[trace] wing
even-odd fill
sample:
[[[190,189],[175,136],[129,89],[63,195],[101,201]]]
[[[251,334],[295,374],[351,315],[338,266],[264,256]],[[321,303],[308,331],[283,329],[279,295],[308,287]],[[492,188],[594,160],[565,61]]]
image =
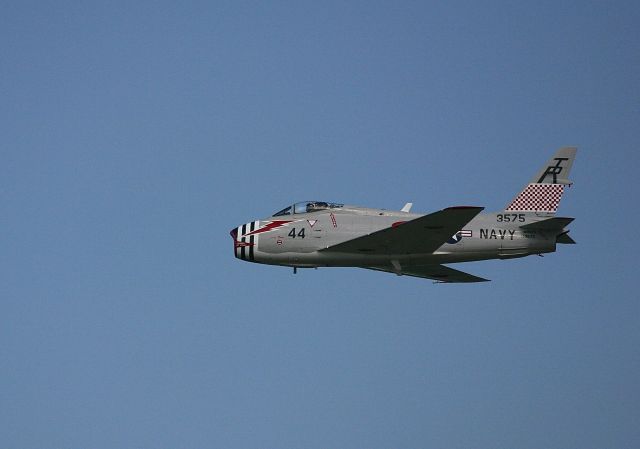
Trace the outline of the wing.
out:
[[[408,221],[395,227],[391,227],[326,248],[320,251],[348,253],[359,253],[383,255],[402,254],[419,254],[432,253],[441,246],[473,218],[485,208],[479,207],[463,206],[459,207],[452,207]]]
[[[442,265],[403,265],[400,272],[391,267],[363,267],[368,269],[398,274],[430,279],[440,282],[447,283],[462,283],[485,282],[490,280],[479,277]]]

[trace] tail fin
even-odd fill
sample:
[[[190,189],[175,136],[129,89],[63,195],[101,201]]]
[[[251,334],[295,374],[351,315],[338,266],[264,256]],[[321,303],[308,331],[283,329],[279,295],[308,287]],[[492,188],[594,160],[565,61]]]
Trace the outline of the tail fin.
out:
[[[575,157],[577,149],[574,147],[565,147],[558,150],[555,154],[530,182],[514,199],[505,209],[509,211],[537,212],[549,214],[555,214],[564,191],[565,186],[569,186],[573,183],[567,179]]]

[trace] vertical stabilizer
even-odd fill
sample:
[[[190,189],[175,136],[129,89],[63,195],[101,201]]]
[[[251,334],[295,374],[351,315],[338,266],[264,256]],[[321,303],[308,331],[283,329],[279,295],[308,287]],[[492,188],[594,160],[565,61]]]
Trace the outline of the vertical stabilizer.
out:
[[[574,147],[565,147],[558,150],[552,158],[547,163],[533,178],[530,182],[514,199],[505,209],[509,211],[534,212],[553,214],[556,212],[563,194],[566,186],[570,186],[572,183],[568,178],[569,173],[574,161],[577,149]]]

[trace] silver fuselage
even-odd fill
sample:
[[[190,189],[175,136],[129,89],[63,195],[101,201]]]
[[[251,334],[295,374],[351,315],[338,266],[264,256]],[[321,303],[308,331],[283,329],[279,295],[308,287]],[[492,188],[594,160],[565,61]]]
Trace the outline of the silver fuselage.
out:
[[[274,216],[248,223],[233,230],[235,257],[251,262],[294,267],[364,267],[386,264],[391,260],[415,263],[446,263],[521,257],[556,251],[556,234],[537,229],[523,230],[520,226],[547,219],[549,215],[530,212],[520,213],[481,213],[474,218],[449,240],[434,252],[426,254],[413,253],[401,254],[367,254],[365,250],[351,253],[335,252],[326,249],[334,245],[418,218],[424,215],[395,211],[348,206],[335,209],[308,213],[294,213],[282,216]],[[414,239],[420,239],[422,235],[416,234]]]

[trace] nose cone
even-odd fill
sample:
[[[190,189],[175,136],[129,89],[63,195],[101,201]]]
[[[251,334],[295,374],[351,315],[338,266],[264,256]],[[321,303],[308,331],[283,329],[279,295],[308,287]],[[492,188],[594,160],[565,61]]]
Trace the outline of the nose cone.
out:
[[[239,228],[235,228],[230,231],[230,235],[234,243],[234,254],[236,258],[240,258],[240,252],[239,250],[241,241],[240,241],[238,237],[242,227],[237,227]]]
[[[230,234],[234,242],[234,253],[235,257],[244,260],[251,261],[255,260],[254,252],[254,247],[257,243],[255,234],[253,233],[257,228],[258,222],[252,222],[238,227],[231,230]]]
[[[237,245],[238,229],[240,228],[235,228],[230,231],[230,235],[234,243],[234,254],[237,259],[238,256]]]

